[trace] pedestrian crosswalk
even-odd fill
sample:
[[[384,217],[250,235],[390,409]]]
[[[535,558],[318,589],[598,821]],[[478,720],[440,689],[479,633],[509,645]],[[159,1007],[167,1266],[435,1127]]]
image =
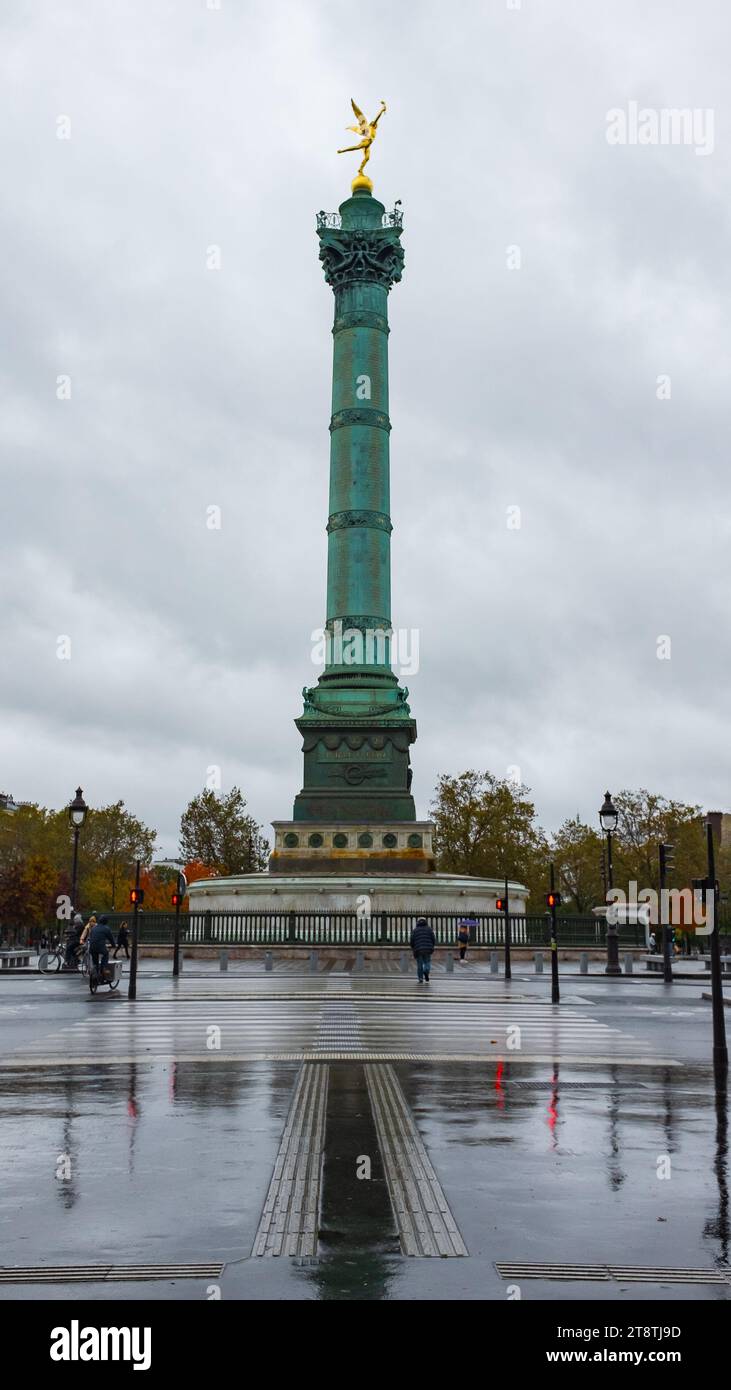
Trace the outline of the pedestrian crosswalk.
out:
[[[311,996],[228,998],[187,998],[130,1002],[122,998],[7,1055],[7,1061],[85,1062],[101,1065],[126,1060],[168,1058],[206,1060],[370,1060],[422,1059],[478,1061],[502,1057],[515,1062],[563,1059],[623,1062],[661,1060],[648,1042],[605,1024],[581,1009],[507,997],[474,999],[372,994],[346,988],[322,991]]]

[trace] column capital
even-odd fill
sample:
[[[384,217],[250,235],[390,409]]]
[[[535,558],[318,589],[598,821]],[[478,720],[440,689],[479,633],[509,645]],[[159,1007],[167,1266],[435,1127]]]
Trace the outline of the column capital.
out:
[[[318,233],[320,244],[319,258],[322,262],[326,281],[335,290],[354,282],[379,284],[388,292],[394,283],[401,280],[404,263],[404,250],[400,242],[401,228],[396,226],[350,229],[319,226]]]

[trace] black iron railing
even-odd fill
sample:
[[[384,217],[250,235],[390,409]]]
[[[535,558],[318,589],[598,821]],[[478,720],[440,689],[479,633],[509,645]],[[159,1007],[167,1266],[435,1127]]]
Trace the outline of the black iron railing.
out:
[[[355,912],[302,911],[296,912],[233,912],[209,910],[180,914],[181,941],[187,946],[204,945],[407,946],[418,914],[383,912],[368,917]],[[558,940],[561,947],[602,948],[607,935],[604,923],[592,917],[565,917],[558,918]],[[511,941],[517,947],[547,947],[550,943],[550,919],[544,915],[510,915]],[[172,944],[175,925],[175,913],[141,912],[139,919],[141,944]],[[502,947],[505,939],[505,919],[503,914],[469,914],[473,945]],[[430,913],[426,915],[440,946],[455,944],[459,924],[466,913]],[[622,927],[619,931],[620,946],[641,947],[646,943],[642,927]],[[113,933],[124,920],[131,926],[131,915],[127,913],[107,913]]]

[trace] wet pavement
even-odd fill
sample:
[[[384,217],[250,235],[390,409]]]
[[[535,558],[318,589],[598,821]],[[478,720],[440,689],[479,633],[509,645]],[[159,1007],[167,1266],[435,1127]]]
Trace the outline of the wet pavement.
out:
[[[711,1020],[701,981],[673,985],[570,978],[558,1010],[550,1006],[550,979],[517,972],[510,984],[479,971],[434,976],[428,991],[411,977],[367,976],[189,970],[179,982],[145,962],[137,1001],[87,994],[79,977],[0,980],[0,1149],[5,1179],[0,1190],[2,1267],[83,1266],[222,1265],[220,1276],[84,1283],[83,1297],[203,1300],[219,1287],[223,1299],[493,1299],[549,1299],[729,1301],[731,1289],[727,1108],[709,1067]],[[1,1283],[0,1299],[78,1297],[79,1284]],[[254,1253],[269,1203],[269,1230],[288,1230],[300,1254]],[[502,1277],[497,1265],[552,1265],[551,1278]],[[562,1282],[562,1265],[596,1266],[585,1278]],[[650,1271],[641,1283],[621,1275],[630,1266]],[[694,1283],[690,1271],[701,1271],[725,1283]]]

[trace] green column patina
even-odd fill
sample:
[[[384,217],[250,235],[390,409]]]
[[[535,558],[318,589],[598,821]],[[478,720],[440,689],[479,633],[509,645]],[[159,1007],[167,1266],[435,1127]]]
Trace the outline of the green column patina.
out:
[[[381,822],[414,820],[409,749],[417,734],[406,696],[390,666],[390,493],[387,299],[391,286],[402,277],[401,213],[385,214],[384,206],[366,190],[359,190],[341,205],[338,218],[317,217],[321,262],[335,299],[331,434],[326,628],[328,647],[325,669],[315,688],[304,690],[304,712],[296,722],[303,736],[304,785],[294,804],[295,821]]]

